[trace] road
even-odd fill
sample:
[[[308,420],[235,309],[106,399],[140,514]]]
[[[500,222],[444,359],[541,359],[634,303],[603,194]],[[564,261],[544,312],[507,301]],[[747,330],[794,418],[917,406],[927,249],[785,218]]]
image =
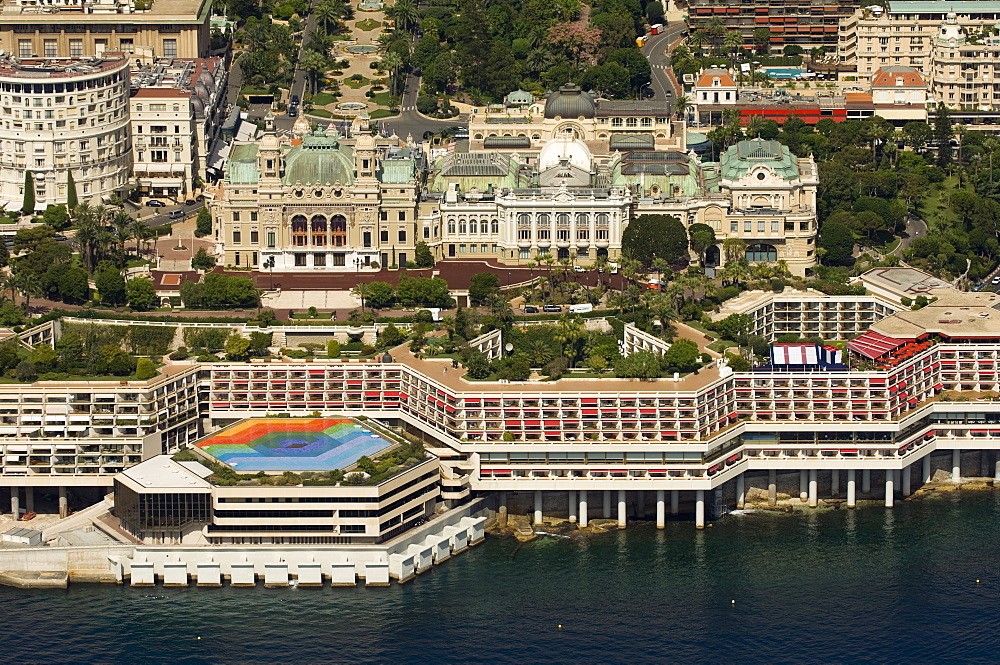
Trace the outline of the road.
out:
[[[146,220],[147,224],[152,228],[180,221],[193,214],[197,214],[206,203],[197,201],[192,204],[169,205],[162,208],[155,208],[147,206],[140,206],[137,211],[131,213],[133,217],[137,216],[142,219]],[[185,213],[183,217],[175,219],[169,218],[169,213],[174,210],[181,210]]]
[[[438,120],[425,117],[418,113],[416,109],[416,101],[420,86],[420,78],[410,72],[406,79],[400,107],[400,115],[382,120],[388,128],[388,134],[395,132],[397,136],[405,139],[407,135],[412,135],[414,139],[419,142],[425,132],[430,131],[436,133],[441,131],[445,128],[466,123],[468,118],[460,116],[444,120]]]
[[[296,94],[301,101],[304,97],[306,82],[306,74],[297,66],[304,56],[306,48],[312,33],[316,28],[318,23],[311,12],[306,20],[302,31],[297,62],[289,92],[289,100]],[[284,130],[290,132],[296,119],[289,116],[285,113],[275,113],[275,129]]]
[[[907,225],[904,234],[901,235],[901,240],[894,253],[899,253],[908,248],[916,238],[927,237],[928,233],[928,228],[926,222],[918,216],[910,214],[907,218]]]
[[[654,93],[653,99],[664,101],[671,101],[683,91],[676,88],[672,79],[667,73],[670,67],[670,57],[667,49],[686,29],[685,22],[679,21],[667,25],[663,33],[654,36],[650,36],[641,51],[649,62],[652,76],[651,87]]]

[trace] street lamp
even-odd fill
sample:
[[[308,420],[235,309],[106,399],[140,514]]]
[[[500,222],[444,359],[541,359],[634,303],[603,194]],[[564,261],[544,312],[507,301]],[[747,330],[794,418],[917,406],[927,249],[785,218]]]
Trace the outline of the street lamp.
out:
[[[652,80],[640,86],[639,91],[639,95],[640,99],[643,97],[642,90],[647,87],[650,87],[650,98],[655,98],[655,91],[653,91],[651,86]]]
[[[273,290],[273,269],[275,265],[275,256],[269,256],[264,262],[263,266],[269,270],[269,290]]]

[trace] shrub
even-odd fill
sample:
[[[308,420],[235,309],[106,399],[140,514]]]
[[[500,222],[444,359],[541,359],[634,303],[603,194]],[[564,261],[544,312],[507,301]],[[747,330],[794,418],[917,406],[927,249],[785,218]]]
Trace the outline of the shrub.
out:
[[[135,374],[137,379],[142,380],[147,380],[155,376],[157,372],[155,365],[152,360],[145,358],[141,358],[137,360]]]
[[[332,339],[327,342],[326,348],[328,356],[332,358],[338,358],[341,354],[341,346],[339,341]]]

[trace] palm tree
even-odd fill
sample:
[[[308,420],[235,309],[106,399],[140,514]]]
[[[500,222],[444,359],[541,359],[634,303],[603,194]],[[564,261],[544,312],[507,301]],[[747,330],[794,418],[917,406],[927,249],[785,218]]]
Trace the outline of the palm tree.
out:
[[[578,353],[577,345],[580,339],[582,339],[586,333],[585,326],[579,316],[571,317],[567,315],[562,315],[559,320],[557,330],[555,331],[554,338],[562,347],[562,352],[568,361],[569,367],[573,367]]]
[[[354,286],[351,293],[360,300],[363,313],[365,310],[367,297],[371,294],[371,287],[370,283],[364,282],[366,283],[360,283]]]
[[[743,38],[741,33],[737,30],[729,30],[725,32],[723,39],[723,44],[730,53],[735,55],[742,50],[743,44]]]
[[[490,310],[492,315],[496,317],[504,328],[509,327],[514,320],[514,315],[509,302],[505,296],[500,293],[492,293],[486,300],[485,304]]]
[[[141,259],[140,248],[140,242],[150,234],[151,230],[146,222],[137,217],[132,219],[129,227],[129,231],[136,241],[136,257]]]
[[[397,0],[395,4],[386,10],[386,14],[390,16],[395,22],[396,28],[404,31],[411,32],[419,24],[419,13],[413,0]]]
[[[402,57],[394,51],[389,51],[381,58],[381,67],[390,73],[390,87],[394,96],[398,86],[398,71],[403,65]]]
[[[550,61],[550,55],[544,48],[533,48],[527,55],[524,62],[527,69],[534,73],[543,71],[548,65]]]
[[[0,290],[5,291],[9,290],[11,294],[10,301],[15,302],[16,291],[18,287],[17,280],[13,274],[7,273],[2,273],[0,276]]]
[[[305,72],[311,93],[315,94],[320,91],[318,83],[320,74],[325,73],[328,67],[328,60],[320,53],[315,51],[309,50],[303,56],[299,63],[300,68]]]
[[[313,14],[316,19],[318,24],[322,27],[323,31],[329,33],[330,25],[336,25],[340,17],[340,10],[337,9],[331,1],[324,1],[317,5],[313,10]]]
[[[759,137],[763,130],[764,124],[763,116],[755,115],[748,118],[747,125],[745,129],[746,135],[749,138],[755,138]]]
[[[88,272],[92,270],[94,265],[93,257],[94,251],[94,245],[96,241],[98,230],[98,226],[92,212],[88,209],[84,212],[80,213],[80,206],[77,207],[76,230],[74,240],[81,254],[84,266]]]
[[[685,95],[679,95],[674,101],[673,108],[676,115],[677,119],[687,119],[687,112],[692,106],[689,98]]]
[[[688,38],[687,43],[695,49],[696,57],[701,57],[703,47],[709,43],[709,35],[702,29],[698,29],[691,34]]]
[[[24,307],[26,312],[30,312],[30,298],[34,295],[39,294],[41,289],[41,281],[37,274],[30,272],[16,274],[18,288],[25,299],[25,303]]]
[[[719,16],[714,16],[706,23],[706,30],[711,41],[715,51],[718,52],[721,43],[727,30],[723,21]]]
[[[993,184],[993,158],[994,154],[1000,147],[1000,139],[992,135],[985,138],[983,142],[983,147],[987,150],[989,159],[989,182]]]
[[[114,246],[122,265],[126,262],[124,260],[125,254],[125,244],[131,237],[131,229],[133,222],[133,218],[122,210],[117,210],[110,219],[111,228],[114,238]]]

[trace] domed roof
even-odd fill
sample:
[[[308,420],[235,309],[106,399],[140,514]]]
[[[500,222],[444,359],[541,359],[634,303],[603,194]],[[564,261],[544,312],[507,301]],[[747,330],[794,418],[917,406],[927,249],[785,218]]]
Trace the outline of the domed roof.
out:
[[[285,156],[285,167],[284,182],[290,184],[300,182],[304,184],[313,183],[339,183],[349,185],[354,183],[354,168],[353,155],[349,147],[341,147],[336,135],[328,135],[319,128],[316,133],[304,136],[301,145],[293,146]]]
[[[587,145],[569,134],[555,137],[546,143],[540,151],[538,159],[538,170],[543,171],[552,167],[557,166],[566,161],[572,165],[589,172],[592,168],[592,157]]]
[[[557,117],[566,118],[594,118],[596,114],[595,102],[590,94],[582,91],[577,85],[567,83],[558,90],[549,94],[546,101],[544,112],[544,118],[553,118]]]

